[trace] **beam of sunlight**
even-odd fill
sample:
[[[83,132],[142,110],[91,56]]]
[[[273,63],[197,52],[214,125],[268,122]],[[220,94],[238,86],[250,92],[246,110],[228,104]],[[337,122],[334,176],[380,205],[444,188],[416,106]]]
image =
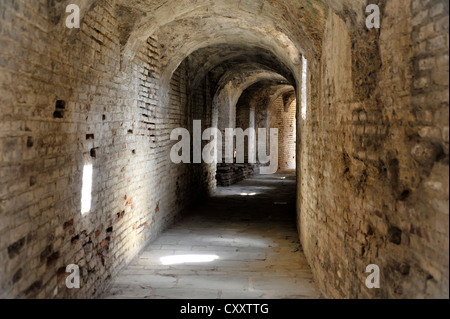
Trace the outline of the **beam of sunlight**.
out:
[[[93,166],[91,165],[85,165],[83,171],[82,191],[81,208],[81,213],[84,214],[88,213],[91,209],[92,193],[92,186]]]
[[[307,120],[307,105],[308,101],[307,97],[308,91],[307,93],[308,87],[307,88],[308,72],[308,61],[303,55],[303,62],[302,83],[302,87],[301,94],[302,98],[301,105],[301,112],[303,120]]]
[[[175,255],[173,256],[169,256],[163,257],[162,256],[161,261],[163,265],[174,265],[178,264],[195,263],[206,263],[214,261],[220,258],[216,255]]]

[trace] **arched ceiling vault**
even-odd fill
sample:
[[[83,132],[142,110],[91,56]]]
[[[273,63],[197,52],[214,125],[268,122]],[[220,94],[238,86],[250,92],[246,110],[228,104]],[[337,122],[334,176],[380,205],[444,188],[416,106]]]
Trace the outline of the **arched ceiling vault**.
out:
[[[315,58],[320,55],[325,23],[330,9],[346,21],[349,28],[360,25],[365,19],[364,9],[368,0],[222,0],[108,0],[116,7],[116,15],[119,19],[121,43],[123,47],[123,55],[133,57],[143,43],[162,28],[173,23],[180,24],[184,20],[201,21],[207,19],[228,19],[229,26],[237,30],[241,29],[241,23],[251,27],[255,32],[260,28],[271,41],[283,36],[291,42],[293,46],[306,55],[308,59]],[[65,8],[72,0],[47,0],[47,7],[50,20],[59,28],[58,32],[65,36],[75,31],[64,27]],[[106,0],[79,0],[77,4],[81,8],[81,19],[99,3]],[[185,32],[199,35],[203,32],[212,33],[208,30],[199,32],[195,29],[185,28]],[[171,37],[170,32],[167,37]]]
[[[236,54],[240,52],[240,57],[255,55],[261,52],[266,52],[266,56],[270,56],[270,60],[275,61],[280,65],[284,65],[289,72],[294,78],[301,63],[301,51],[284,35],[275,31],[276,37],[270,36],[262,29],[258,30],[249,26],[243,25],[238,28],[220,19],[206,19],[201,21],[186,21],[182,24],[174,24],[168,25],[162,28],[156,33],[158,40],[163,47],[160,61],[163,72],[161,77],[163,82],[168,80],[184,59],[193,53],[202,49],[207,48],[220,47],[222,52],[222,56],[232,55],[237,56]],[[221,61],[219,60],[213,64],[209,57],[205,56],[205,62],[209,59],[210,68],[217,66]],[[189,30],[188,25],[197,31],[190,33],[185,30]],[[286,74],[286,70],[282,71]]]
[[[162,85],[168,85],[173,73],[184,60],[190,57],[191,67],[197,67],[195,78],[190,79],[195,86],[209,71],[223,68],[223,74],[235,65],[251,61],[261,64],[284,77],[294,87],[300,83],[299,74],[302,54],[309,59],[320,59],[325,25],[330,9],[346,21],[349,30],[362,24],[364,19],[364,8],[368,0],[187,0],[108,0],[114,6],[119,25],[119,35],[122,48],[121,53],[124,58],[132,59],[149,37],[156,37],[162,48],[161,55]],[[70,3],[70,0],[47,0],[48,4],[49,16],[55,24],[64,29],[61,33],[70,32],[63,25],[64,6]],[[99,3],[106,0],[81,0],[77,3],[81,9],[82,17]]]
[[[156,37],[163,48],[161,55],[161,78],[163,86],[168,84],[173,73],[184,60],[195,52],[206,48],[221,47],[222,60],[213,61],[205,56],[200,74],[206,73],[224,61],[231,59],[241,59],[246,56],[254,56],[259,52],[268,52],[271,60],[279,64],[275,70],[293,82],[298,82],[297,74],[301,63],[301,54],[316,57],[321,51],[321,37],[327,12],[326,6],[323,2],[314,0],[188,0],[181,1],[164,0],[116,0],[121,12],[129,12],[123,15],[122,24],[127,32],[122,35],[123,53],[125,57],[132,58],[140,46],[151,36]],[[233,48],[225,48],[225,43]],[[240,48],[242,52],[238,54]]]
[[[209,73],[209,80],[216,85],[225,74],[238,74],[242,71],[269,72],[276,73],[283,77],[288,82],[294,85],[295,79],[287,66],[283,64],[270,52],[261,48],[247,45],[234,45],[226,44],[201,49],[191,54],[188,58],[188,66],[193,76],[190,80],[192,87],[196,87],[201,80]]]
[[[287,80],[282,76],[273,71],[261,69],[256,65],[248,65],[244,67],[238,65],[234,68],[227,71],[227,73],[223,75],[218,85],[214,100],[215,108],[220,104],[224,107],[235,107],[242,93],[248,88],[258,83],[264,84],[266,88],[271,85],[289,86],[293,90],[292,85],[289,85]]]
[[[232,20],[236,21],[234,28],[238,31],[240,23],[247,23],[257,28],[262,28],[266,30],[274,29],[292,40],[300,38],[303,43],[298,43],[298,47],[303,47],[313,50],[320,48],[320,36],[323,32],[323,27],[326,14],[326,6],[322,1],[314,0],[186,0],[182,1],[174,0],[117,0],[117,6],[128,8],[133,14],[133,21],[127,44],[127,54],[133,54],[133,49],[140,41],[144,41],[164,26],[182,20],[193,20],[200,21],[206,19],[227,18],[232,26]]]
[[[294,96],[294,99],[291,100],[291,103],[295,98],[295,89],[290,85],[272,81],[270,80],[263,80],[250,86],[243,93],[242,97],[249,98],[256,101],[256,100],[261,101],[261,104],[268,107],[274,102],[281,96]]]

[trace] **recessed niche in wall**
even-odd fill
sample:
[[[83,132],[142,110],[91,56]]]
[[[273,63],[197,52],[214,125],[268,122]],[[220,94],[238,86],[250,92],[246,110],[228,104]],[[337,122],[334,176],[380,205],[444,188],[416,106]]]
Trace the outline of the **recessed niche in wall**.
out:
[[[35,176],[31,176],[30,179],[30,187],[34,186],[35,185],[37,181]]]
[[[34,146],[34,138],[31,136],[30,135],[27,139],[27,147],[30,148]]]
[[[53,114],[54,119],[55,118],[59,118],[59,119],[64,117],[64,112],[66,108],[66,102],[63,100],[57,100],[56,103],[55,110]]]

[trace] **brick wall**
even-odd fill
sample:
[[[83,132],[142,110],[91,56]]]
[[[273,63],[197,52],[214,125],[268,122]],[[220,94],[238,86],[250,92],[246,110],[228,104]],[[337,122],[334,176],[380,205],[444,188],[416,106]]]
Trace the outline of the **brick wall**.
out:
[[[171,164],[168,155],[172,143],[169,139],[171,129],[180,126],[186,127],[189,117],[186,106],[188,99],[184,71],[182,66],[174,76],[171,84],[169,105],[161,105],[159,82],[158,39],[149,39],[132,62],[121,56],[115,9],[111,1],[102,1],[84,17],[81,29],[68,34],[52,24],[46,11],[46,1],[23,1],[1,2],[0,32],[2,55],[0,59],[1,81],[0,93],[1,109],[0,142],[2,151],[0,171],[0,297],[30,298],[92,297],[98,295],[114,275],[203,191],[207,191],[214,187],[212,167],[193,167]],[[93,164],[93,192],[91,212],[81,215],[81,192],[83,168],[87,164]],[[65,266],[76,263],[81,269],[82,287],[78,290],[65,289]],[[206,108],[207,98],[197,107]]]
[[[287,105],[285,105],[282,95],[275,100],[271,106],[271,128],[278,128],[279,132],[279,153],[278,164],[280,170],[294,170],[296,167],[296,102],[295,100]]]
[[[355,21],[345,21],[331,12],[327,24],[321,68],[314,60],[310,62],[308,119],[299,123],[301,143],[299,154],[299,226],[301,239],[315,276],[325,296],[341,298],[401,298],[448,297],[448,171],[448,3],[444,1],[387,1],[383,7],[381,31],[364,31],[364,22],[358,23],[354,30],[347,27]],[[381,273],[381,288],[370,290],[365,286],[366,268],[370,264],[379,265]],[[357,82],[370,77],[371,81]],[[352,52],[352,46],[359,51]]]

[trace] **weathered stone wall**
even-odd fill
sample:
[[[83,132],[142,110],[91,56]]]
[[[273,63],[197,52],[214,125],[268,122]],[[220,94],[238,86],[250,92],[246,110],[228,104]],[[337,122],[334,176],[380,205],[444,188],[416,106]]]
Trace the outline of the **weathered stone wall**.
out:
[[[161,105],[159,82],[159,45],[157,39],[149,39],[131,62],[121,56],[116,8],[113,1],[102,1],[85,15],[81,29],[63,33],[47,13],[47,1],[16,1],[0,2],[1,17],[0,100],[1,113],[0,140],[2,157],[0,169],[0,297],[57,297],[91,297],[97,295],[122,266],[128,262],[202,191],[212,187],[213,174],[205,166],[193,168],[186,165],[172,165],[168,156],[172,144],[168,137],[172,128],[188,125],[187,91],[182,68],[176,72],[171,84],[169,105]],[[83,216],[80,211],[83,166],[91,163],[94,169],[92,207],[91,211]],[[78,290],[65,289],[65,267],[70,264],[78,264],[81,269],[82,287]],[[203,113],[192,108],[193,115]]]
[[[313,60],[308,70],[310,74],[308,119],[300,122],[301,148],[300,152],[299,223],[300,234],[304,249],[322,291],[327,297],[348,298],[401,298],[448,297],[448,236],[449,232],[448,171],[448,3],[444,1],[388,1],[382,7],[382,24],[380,30],[362,31],[347,28],[353,21],[345,21],[330,11],[325,33],[320,72]],[[381,288],[370,290],[365,285],[368,264],[377,264],[381,271]],[[363,20],[353,27],[365,28]],[[380,65],[373,74],[373,64]],[[352,52],[352,46],[360,51]]]

